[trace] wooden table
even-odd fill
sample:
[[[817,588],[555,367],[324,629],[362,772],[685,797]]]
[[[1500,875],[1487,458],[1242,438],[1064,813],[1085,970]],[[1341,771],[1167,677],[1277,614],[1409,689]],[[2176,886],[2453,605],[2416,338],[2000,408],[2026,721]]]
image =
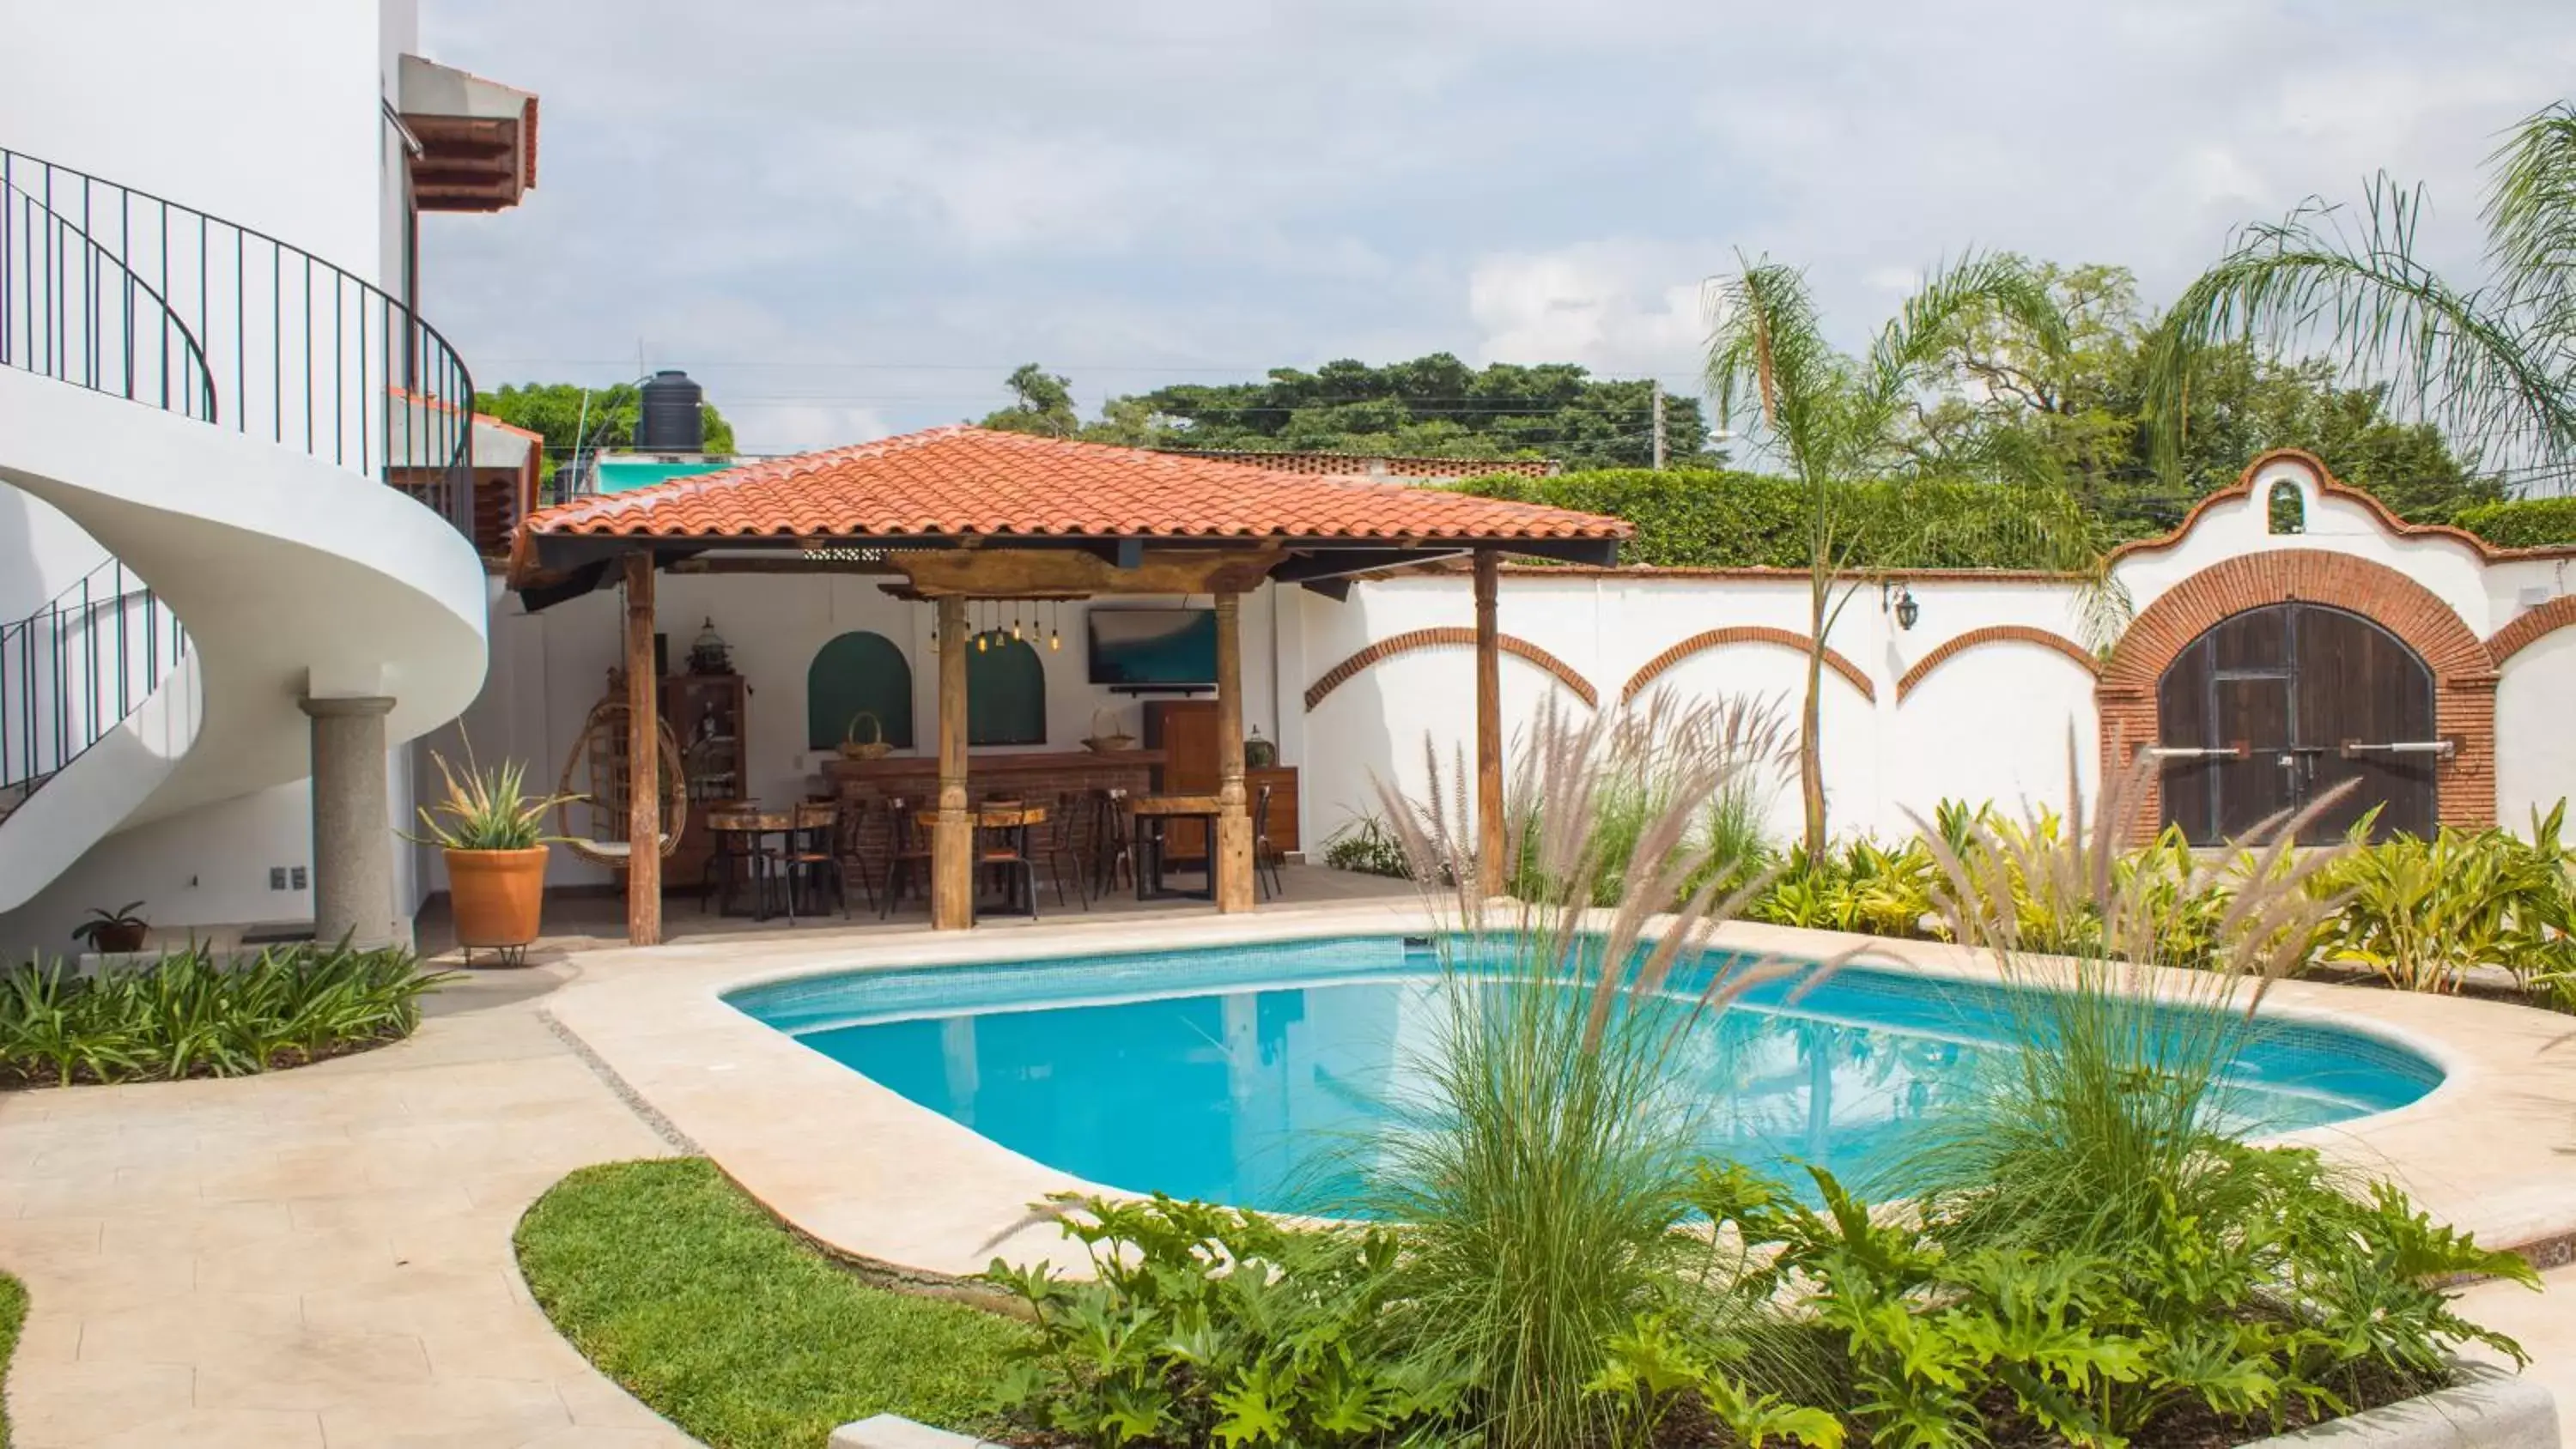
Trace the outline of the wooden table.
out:
[[[731,853],[719,850],[712,859],[727,861],[728,870],[736,860],[751,868],[754,919],[767,919],[770,914],[766,907],[767,872],[757,867],[770,858],[761,851],[761,841],[772,835],[781,836],[782,856],[794,831],[793,812],[736,808],[708,812],[708,829],[713,836],[737,836],[745,838],[748,849]],[[729,914],[730,879],[717,902],[718,915]],[[792,896],[793,882],[781,879],[781,888]],[[785,901],[792,921],[793,898]]]
[[[1213,900],[1220,804],[1218,796],[1202,794],[1137,795],[1125,803],[1134,826],[1138,899],[1142,901],[1173,897]],[[1194,819],[1206,821],[1206,888],[1199,890],[1170,889],[1164,882],[1164,832],[1169,820]]]
[[[972,810],[974,830],[1015,832],[1016,860],[1022,867],[1016,882],[1006,881],[999,913],[1035,916],[1035,886],[1030,853],[1029,828],[1047,821],[1050,813],[1044,805],[986,803]],[[935,832],[941,811],[934,807],[915,811],[915,824]],[[970,857],[976,866],[987,864],[980,849],[970,849]]]

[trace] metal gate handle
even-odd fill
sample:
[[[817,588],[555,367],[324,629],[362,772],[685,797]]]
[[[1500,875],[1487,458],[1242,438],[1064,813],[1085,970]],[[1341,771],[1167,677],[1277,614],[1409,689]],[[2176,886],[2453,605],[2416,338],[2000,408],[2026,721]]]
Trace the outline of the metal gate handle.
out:
[[[2240,743],[2230,746],[2206,747],[2150,746],[2142,752],[2149,757],[2159,760],[2219,759],[2245,759],[2251,756],[2251,744]]]
[[[2380,753],[2404,755],[2425,754],[2446,758],[2457,753],[2458,741],[2451,739],[2423,741],[2406,741],[2372,744],[2355,741],[2345,741],[2340,748],[2340,753],[2347,759],[2373,753]]]

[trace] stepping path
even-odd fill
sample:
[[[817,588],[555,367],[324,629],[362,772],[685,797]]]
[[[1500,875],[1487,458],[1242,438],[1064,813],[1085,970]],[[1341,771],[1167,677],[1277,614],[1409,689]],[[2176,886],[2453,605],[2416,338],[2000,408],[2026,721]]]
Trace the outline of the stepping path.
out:
[[[18,1449],[185,1445],[309,1449],[399,1445],[494,1449],[651,1449],[693,1443],[595,1371],[553,1331],[516,1274],[510,1233],[526,1206],[567,1171],[587,1163],[661,1155],[670,1151],[539,1018],[538,999],[578,971],[556,965],[465,978],[430,999],[430,1018],[411,1041],[272,1077],[0,1094],[0,1265],[26,1283],[33,1306],[8,1379],[8,1407]]]

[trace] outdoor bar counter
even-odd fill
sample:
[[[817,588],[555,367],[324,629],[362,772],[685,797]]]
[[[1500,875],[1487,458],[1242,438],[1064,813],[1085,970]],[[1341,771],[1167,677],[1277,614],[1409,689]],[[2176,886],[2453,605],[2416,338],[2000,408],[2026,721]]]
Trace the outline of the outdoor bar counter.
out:
[[[968,756],[968,789],[975,800],[997,793],[1034,799],[1113,788],[1140,795],[1152,789],[1154,769],[1167,758],[1161,750],[1136,749],[1106,754],[1089,751],[975,752]],[[823,771],[839,799],[850,801],[896,798],[936,802],[939,764],[935,753],[917,753],[863,761],[837,757],[824,762]]]

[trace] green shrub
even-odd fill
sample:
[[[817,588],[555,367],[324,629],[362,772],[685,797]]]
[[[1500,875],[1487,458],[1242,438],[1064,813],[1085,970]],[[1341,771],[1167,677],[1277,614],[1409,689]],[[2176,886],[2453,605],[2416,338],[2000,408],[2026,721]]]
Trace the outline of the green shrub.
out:
[[[995,1391],[1011,1419],[1035,1434],[1105,1447],[1129,1443],[1333,1446],[1381,1442],[1453,1417],[1464,1389],[1457,1375],[1394,1347],[1405,1335],[1420,1336],[1395,1290],[1396,1237],[1385,1229],[1286,1231],[1260,1215],[1158,1196],[1147,1203],[1065,1197],[1051,1205],[1066,1234],[1084,1245],[1089,1278],[1069,1281],[1044,1263],[1020,1270],[997,1259],[982,1279],[1026,1305],[1039,1330]]]
[[[1571,472],[1541,479],[1499,474],[1455,484],[1461,491],[1615,516],[1636,524],[1637,534],[1621,548],[1623,562],[1670,567],[1808,567],[1811,503],[1804,485],[1791,479],[1749,473],[1614,469]],[[1988,483],[1843,484],[1838,507],[1856,542],[1853,567],[2055,569],[2068,564],[2062,549],[2029,525],[2034,515],[2057,519],[2078,535],[2092,530],[2074,497],[2065,491]]]
[[[2513,500],[2462,507],[2453,517],[2452,523],[2500,547],[2540,547],[2576,544],[2576,498],[2557,497]]]
[[[202,946],[168,954],[148,965],[109,968],[89,977],[75,976],[61,964],[25,964],[0,977],[0,1079],[61,1084],[240,1075],[295,1065],[357,1045],[407,1036],[418,1024],[420,998],[450,974],[423,971],[407,949],[359,950],[346,947],[273,947],[248,960],[224,963]]]
[[[1822,1169],[1810,1169],[1825,1211],[1805,1207],[1779,1186],[1728,1168],[1708,1171],[1697,1201],[1713,1222],[1733,1227],[1804,1310],[1839,1338],[1849,1382],[1836,1400],[1871,1444],[1939,1449],[2046,1438],[2112,1449],[2177,1411],[2207,1413],[2251,1436],[2385,1402],[2447,1382],[2453,1350],[2475,1340],[2522,1359],[2517,1344],[2459,1318],[2439,1285],[2454,1274],[2495,1274],[2538,1286],[2529,1265],[2435,1224],[2384,1184],[2358,1199],[2336,1190],[2311,1151],[2251,1148],[2211,1136],[2195,1143],[2227,1172],[2265,1184],[2264,1209],[2221,1222],[2189,1213],[2170,1195],[2115,1239],[2034,1246],[1946,1216],[1874,1212]],[[1743,1388],[1668,1368],[1704,1356],[1667,1324],[1650,1319],[1612,1345],[1617,1363],[1603,1385],[1632,1392],[1640,1384],[1701,1391],[1714,1407],[1746,1405]],[[1772,1399],[1750,1404],[1752,1425],[1829,1449],[1838,1433]]]
[[[2498,829],[2472,831],[2443,826],[2429,840],[2401,832],[2375,844],[2365,843],[2370,820],[2354,826],[2352,849],[2319,883],[2341,902],[2324,933],[2323,960],[2363,965],[2393,988],[2456,993],[2476,965],[2504,966],[2526,987],[2564,988],[2576,967],[2576,941],[2571,941],[2571,851],[2560,842],[2565,809],[2563,801],[2546,815],[2535,814],[2529,841]]]
[[[1732,1356],[1783,1363],[1763,1318],[1736,1293],[1732,1269],[1687,1227],[1694,1170],[1712,1103],[1696,1036],[1742,992],[1790,967],[1701,957],[1699,947],[1745,889],[1718,866],[1705,812],[1762,753],[1743,749],[1750,712],[1703,706],[1578,719],[1545,707],[1507,793],[1506,839],[1518,843],[1518,898],[1487,902],[1474,887],[1473,823],[1463,767],[1447,777],[1433,758],[1423,800],[1385,799],[1418,881],[1456,880],[1455,897],[1430,901],[1446,917],[1441,978],[1383,1134],[1360,1149],[1367,1188],[1357,1206],[1378,1220],[1403,1223],[1402,1290],[1422,1329],[1409,1351],[1462,1377],[1466,1420],[1493,1449],[1560,1449],[1620,1442],[1633,1426],[1618,1403],[1582,1392],[1607,1366],[1606,1342],[1645,1312],[1674,1314],[1724,1339]]]
[[[1325,865],[1335,869],[1405,879],[1409,871],[1402,846],[1381,816],[1372,812],[1354,816],[1327,838],[1324,854]]]

